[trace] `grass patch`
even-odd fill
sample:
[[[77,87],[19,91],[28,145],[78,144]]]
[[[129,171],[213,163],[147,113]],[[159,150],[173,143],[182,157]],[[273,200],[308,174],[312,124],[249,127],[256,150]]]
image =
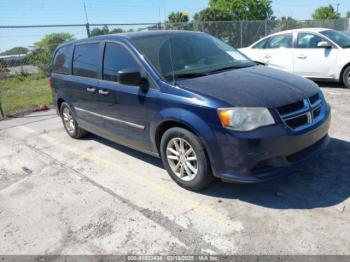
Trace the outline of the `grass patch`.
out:
[[[43,73],[35,73],[37,74],[26,75],[18,75],[14,76],[4,79],[0,79],[0,97],[2,105],[5,115],[10,116],[17,113],[32,110],[36,108],[41,104],[51,104],[51,91],[48,85],[48,78],[47,74]]]

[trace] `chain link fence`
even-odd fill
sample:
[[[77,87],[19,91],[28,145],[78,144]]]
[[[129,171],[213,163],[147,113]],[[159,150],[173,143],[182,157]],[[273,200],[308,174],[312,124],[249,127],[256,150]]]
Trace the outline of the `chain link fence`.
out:
[[[44,52],[34,44],[41,40],[47,35],[54,33],[68,33],[75,39],[88,37],[96,33],[112,33],[160,30],[186,30],[206,32],[219,38],[237,48],[248,46],[263,37],[273,33],[285,30],[310,27],[321,27],[333,29],[341,31],[350,31],[350,19],[344,19],[316,21],[314,20],[299,20],[289,19],[272,21],[268,20],[264,21],[242,21],[206,22],[170,23],[149,23],[127,24],[82,24],[60,25],[17,26],[0,26],[0,119],[4,111],[1,107],[1,100],[6,99],[6,88],[3,88],[6,79],[36,74],[40,76],[47,73],[52,50]]]
[[[0,67],[0,79],[9,76],[19,74],[30,74],[39,72],[47,68],[46,61],[35,61],[35,59],[39,60],[39,56],[33,56],[36,50],[35,43],[41,40],[46,35],[53,33],[70,33],[74,39],[87,37],[93,33],[96,28],[100,29],[107,28],[108,32],[113,32],[115,33],[133,31],[170,30],[189,30],[206,32],[219,38],[237,48],[244,47],[249,45],[263,37],[272,33],[290,29],[312,27],[322,27],[329,28],[341,31],[349,31],[350,24],[348,19],[342,19],[317,21],[311,20],[299,21],[291,19],[271,21],[242,21],[208,22],[172,23],[156,23],[134,24],[93,24],[63,25],[22,26],[0,26]]]

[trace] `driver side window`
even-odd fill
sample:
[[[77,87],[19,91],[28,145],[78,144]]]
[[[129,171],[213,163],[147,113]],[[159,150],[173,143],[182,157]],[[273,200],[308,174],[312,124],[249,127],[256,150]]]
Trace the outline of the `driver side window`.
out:
[[[321,42],[327,42],[325,39],[317,35],[310,33],[298,33],[297,44],[297,48],[311,49],[312,48],[318,48],[318,44]]]
[[[120,44],[114,43],[109,43],[107,42],[105,47],[103,67],[103,80],[113,81],[117,82],[117,75],[119,70],[128,69],[141,69],[139,64],[136,61],[132,55],[125,47]]]

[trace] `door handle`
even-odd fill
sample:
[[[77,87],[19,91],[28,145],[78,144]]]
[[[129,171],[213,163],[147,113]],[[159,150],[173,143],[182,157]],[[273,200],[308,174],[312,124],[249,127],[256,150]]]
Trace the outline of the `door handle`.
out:
[[[107,95],[110,93],[108,91],[100,90],[99,89],[99,94],[103,95]]]
[[[271,54],[268,54],[264,55],[264,58],[271,58],[273,56]]]
[[[93,92],[92,93],[96,91],[96,88],[90,87],[89,86],[86,90],[89,92]]]
[[[302,59],[306,59],[307,57],[307,56],[303,54],[299,54],[298,56],[297,54],[297,58]]]

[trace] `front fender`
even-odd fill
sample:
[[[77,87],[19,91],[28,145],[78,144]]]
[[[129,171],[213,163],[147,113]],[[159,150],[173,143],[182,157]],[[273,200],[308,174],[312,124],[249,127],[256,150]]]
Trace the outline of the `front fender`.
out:
[[[153,119],[150,124],[150,139],[152,143],[153,148],[156,152],[158,151],[156,138],[160,126],[166,122],[175,122],[184,125],[198,136],[204,146],[209,158],[210,162],[213,163],[215,154],[215,159],[218,159],[218,156],[221,156],[221,152],[218,150],[214,128],[209,125],[207,120],[206,121],[194,112],[187,109],[174,107],[172,108],[167,108],[160,111],[156,118]],[[206,114],[206,118],[210,119],[210,114]]]

